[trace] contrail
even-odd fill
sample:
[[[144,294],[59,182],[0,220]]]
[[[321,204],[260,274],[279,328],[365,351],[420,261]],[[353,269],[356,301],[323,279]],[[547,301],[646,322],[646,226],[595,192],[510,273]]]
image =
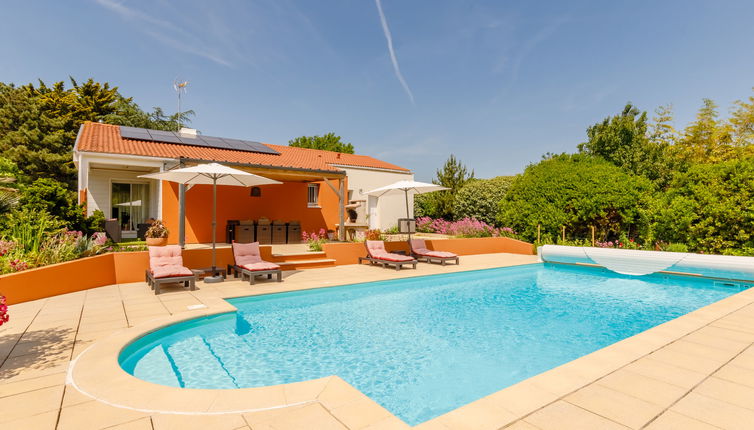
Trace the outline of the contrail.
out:
[[[375,0],[376,5],[379,13],[384,34],[386,38],[389,52],[394,70],[397,78],[410,99],[411,103],[415,104],[412,92],[404,78],[400,70],[393,46],[391,33],[386,20],[381,4],[381,0]]]

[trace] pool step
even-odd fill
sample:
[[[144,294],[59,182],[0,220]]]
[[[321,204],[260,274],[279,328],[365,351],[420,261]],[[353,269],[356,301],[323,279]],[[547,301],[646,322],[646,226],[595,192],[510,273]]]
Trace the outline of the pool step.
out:
[[[215,388],[236,388],[238,387],[221,360],[214,354],[209,345],[201,336],[193,336],[189,338],[181,340],[168,347],[167,351],[184,384],[190,387],[207,382],[202,379],[210,378],[216,386]],[[186,354],[186,351],[191,351],[190,355]]]
[[[315,258],[322,258],[326,257],[326,253],[322,251],[316,252],[307,252],[285,253],[273,253],[271,261],[282,261],[305,260]]]
[[[294,270],[312,268],[330,267],[335,265],[336,259],[319,258],[321,259],[294,260],[290,261],[284,261],[274,262],[281,267],[282,270]]]

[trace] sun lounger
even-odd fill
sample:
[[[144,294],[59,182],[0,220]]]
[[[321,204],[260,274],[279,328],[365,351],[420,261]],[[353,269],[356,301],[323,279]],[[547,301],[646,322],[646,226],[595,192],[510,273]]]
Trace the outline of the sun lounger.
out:
[[[148,247],[150,260],[150,268],[146,270],[146,282],[155,292],[155,294],[159,294],[161,284],[166,283],[183,283],[184,287],[190,287],[191,291],[195,289],[195,277],[192,271],[183,266],[182,251],[179,245],[169,245],[165,246],[152,246]]]
[[[242,280],[248,276],[250,284],[255,284],[255,276],[267,275],[267,279],[272,279],[273,274],[277,276],[277,282],[282,282],[282,271],[279,265],[262,260],[259,247],[259,242],[247,243],[244,244],[233,242],[232,247],[234,259],[234,265],[228,265],[228,274],[234,273],[234,277],[241,275]]]
[[[440,251],[433,251],[428,249],[424,240],[422,239],[411,239],[409,242],[410,249],[413,257],[420,261],[425,261],[428,263],[439,262],[444,266],[448,262],[454,262],[456,265],[459,264],[459,259],[458,255],[450,252]]]
[[[364,261],[369,261],[370,265],[380,264],[384,267],[391,266],[395,267],[396,270],[400,270],[404,265],[411,265],[416,270],[417,260],[409,256],[387,252],[383,241],[377,241],[367,240],[365,243],[367,251],[367,257],[359,257],[359,265]]]

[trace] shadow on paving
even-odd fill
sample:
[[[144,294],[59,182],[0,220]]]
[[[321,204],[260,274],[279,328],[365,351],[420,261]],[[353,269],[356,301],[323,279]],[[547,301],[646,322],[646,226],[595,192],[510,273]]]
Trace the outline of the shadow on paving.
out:
[[[18,337],[12,336],[0,337],[0,351],[5,350],[15,344],[7,357],[2,357],[2,363],[0,367],[0,380],[12,378],[22,373],[32,370],[45,370],[68,362],[74,342],[74,330],[70,328],[60,329],[33,330],[27,331],[17,344]]]

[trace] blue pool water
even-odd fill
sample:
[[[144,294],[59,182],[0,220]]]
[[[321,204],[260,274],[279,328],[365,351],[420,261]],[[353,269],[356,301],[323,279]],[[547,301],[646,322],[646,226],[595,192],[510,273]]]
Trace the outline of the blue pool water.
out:
[[[246,388],[302,381],[337,374],[409,424],[418,424],[520,381],[740,291],[708,280],[662,275],[634,277],[620,275],[600,269],[544,264],[522,266],[422,277],[234,299],[230,300],[238,312],[188,321],[154,332],[129,345],[121,355],[121,366],[136,377],[159,384],[195,388]]]

